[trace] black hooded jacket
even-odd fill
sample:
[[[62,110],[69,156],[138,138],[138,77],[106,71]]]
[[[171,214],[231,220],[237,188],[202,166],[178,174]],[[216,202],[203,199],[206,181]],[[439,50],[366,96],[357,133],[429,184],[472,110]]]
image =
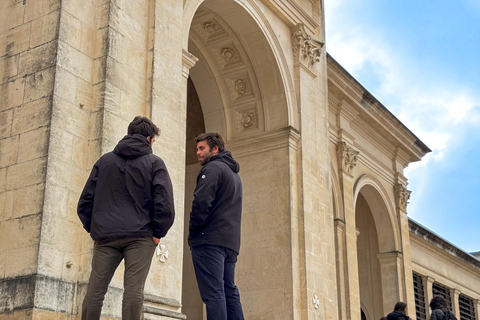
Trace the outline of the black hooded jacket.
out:
[[[233,250],[238,253],[240,248],[241,217],[242,207],[242,184],[238,173],[240,168],[239,164],[235,161],[229,151],[223,151],[212,157],[209,162],[204,165],[197,176],[197,184],[194,193],[194,198],[190,215],[189,231],[188,242],[191,247],[194,246],[204,244],[223,246]]]
[[[124,237],[164,237],[174,221],[174,205],[172,184],[166,167],[162,159],[152,153],[151,145],[142,134],[126,135],[117,145],[113,152],[106,153],[96,162],[86,183],[78,203],[77,212],[84,227],[94,240]]]
[[[411,319],[406,315],[397,311],[394,311],[387,315],[387,320],[406,320]]]

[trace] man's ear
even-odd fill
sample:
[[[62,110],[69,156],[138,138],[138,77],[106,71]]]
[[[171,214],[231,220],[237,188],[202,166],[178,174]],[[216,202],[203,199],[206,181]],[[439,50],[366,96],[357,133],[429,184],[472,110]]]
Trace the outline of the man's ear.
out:
[[[219,153],[219,149],[218,146],[215,146],[211,149],[215,156],[216,155]]]

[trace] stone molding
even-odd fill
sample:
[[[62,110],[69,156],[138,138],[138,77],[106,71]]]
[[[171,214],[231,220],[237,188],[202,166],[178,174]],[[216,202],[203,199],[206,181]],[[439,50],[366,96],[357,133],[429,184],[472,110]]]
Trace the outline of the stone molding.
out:
[[[398,208],[403,211],[406,212],[408,201],[410,199],[411,191],[407,190],[406,186],[405,185],[400,183],[396,183],[394,187],[394,190],[397,208]]]
[[[295,63],[301,63],[308,67],[309,70],[313,69],[314,64],[320,61],[320,57],[324,46],[324,43],[312,38],[311,36],[306,33],[304,24],[298,23],[293,30],[292,37],[292,42],[294,59]]]
[[[186,78],[188,78],[189,74],[189,70],[195,65],[198,60],[198,58],[184,49],[182,51],[182,75]]]
[[[346,173],[350,175],[352,175],[353,170],[356,165],[358,159],[359,151],[357,151],[350,147],[345,142],[341,142],[341,143],[337,145],[337,156],[339,165],[339,169]]]
[[[277,11],[284,16],[284,18],[294,24],[301,22],[305,23],[309,31],[314,32],[319,26],[318,22],[298,4],[296,0],[263,0],[266,4],[275,8],[275,11]],[[313,1],[319,1],[315,0]]]

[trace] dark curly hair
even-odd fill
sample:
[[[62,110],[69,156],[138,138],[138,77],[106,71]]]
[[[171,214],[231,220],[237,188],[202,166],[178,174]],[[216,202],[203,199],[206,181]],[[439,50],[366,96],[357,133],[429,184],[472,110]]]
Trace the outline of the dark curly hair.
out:
[[[221,135],[217,132],[210,132],[206,133],[203,133],[199,135],[199,136],[195,138],[195,143],[197,143],[201,141],[206,141],[210,149],[214,148],[216,145],[218,148],[218,152],[221,152],[225,150],[225,144],[223,139]]]
[[[442,296],[436,295],[431,300],[429,305],[432,311],[433,310],[447,308],[447,302]]]
[[[159,129],[151,120],[146,117],[138,116],[137,115],[129,125],[127,130],[128,134],[140,134],[146,137],[148,137],[152,138],[159,135],[160,134],[160,130]]]

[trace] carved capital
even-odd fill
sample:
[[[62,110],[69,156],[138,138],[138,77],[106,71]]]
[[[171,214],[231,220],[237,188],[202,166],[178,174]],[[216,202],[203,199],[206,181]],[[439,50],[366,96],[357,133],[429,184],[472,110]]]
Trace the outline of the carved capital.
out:
[[[350,147],[344,142],[343,142],[338,145],[337,146],[337,154],[338,160],[340,167],[340,169],[349,174],[351,174],[356,164],[359,152]]]
[[[310,70],[315,63],[320,61],[321,54],[324,43],[314,39],[309,35],[306,32],[303,24],[299,23],[294,29],[292,36],[293,51],[295,62],[299,62],[305,64]]]
[[[406,208],[408,203],[408,201],[410,198],[411,191],[407,190],[405,185],[400,183],[396,183],[398,184],[395,184],[394,189],[397,207],[402,210],[406,212]]]

